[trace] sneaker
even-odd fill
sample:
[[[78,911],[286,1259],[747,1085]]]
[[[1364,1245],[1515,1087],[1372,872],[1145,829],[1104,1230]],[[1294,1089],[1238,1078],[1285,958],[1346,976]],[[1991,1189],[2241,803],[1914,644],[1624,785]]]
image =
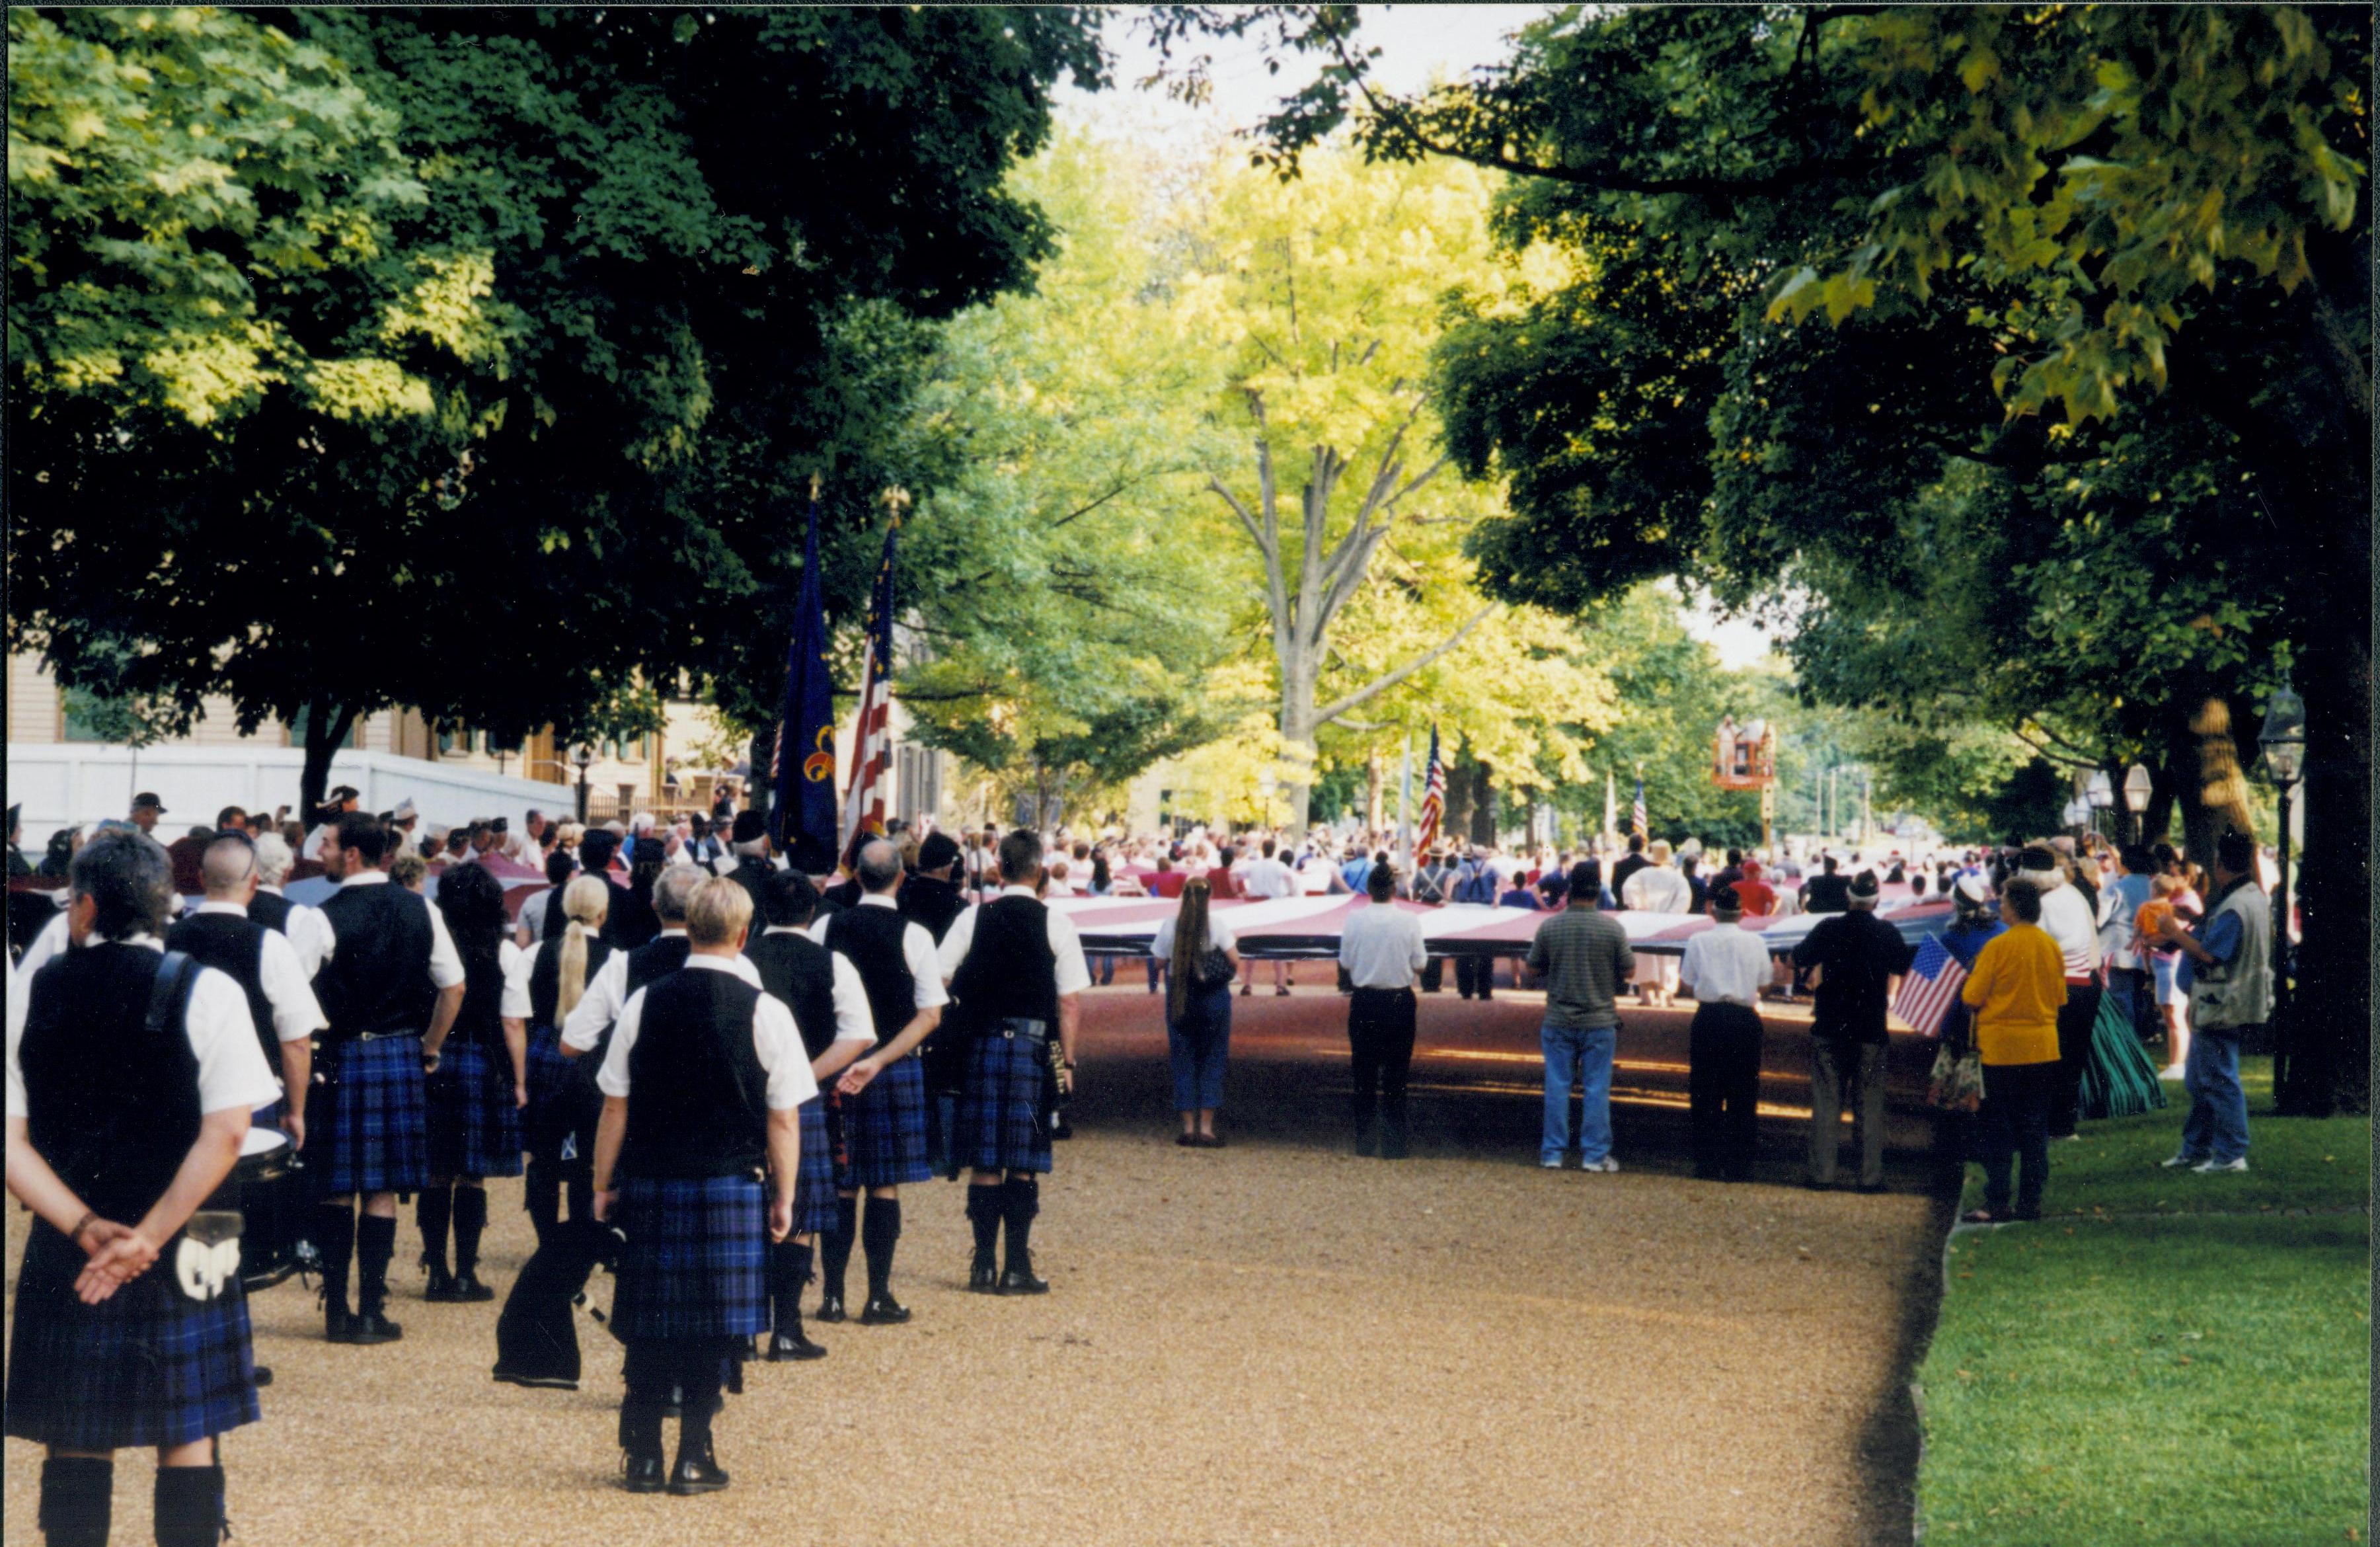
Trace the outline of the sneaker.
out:
[[[2156,1076],[2161,1082],[2181,1082],[2186,1078],[2184,1066],[2173,1065],[2159,1070]]]
[[[2206,1158],[2186,1152],[2179,1152],[2159,1163],[2162,1168],[2174,1168],[2190,1167],[2194,1169],[2202,1167],[2206,1163]]]
[[[1559,1171],[1564,1168],[1564,1160],[1560,1157],[1540,1159],[1540,1168]]]
[[[1582,1163],[1581,1171],[1588,1173],[1618,1174],[1621,1168],[1617,1159],[1608,1155],[1597,1161]]]
[[[2197,1163],[2191,1168],[2195,1174],[2244,1173],[2250,1169],[2247,1159],[2243,1156],[2228,1161],[2207,1159]]]

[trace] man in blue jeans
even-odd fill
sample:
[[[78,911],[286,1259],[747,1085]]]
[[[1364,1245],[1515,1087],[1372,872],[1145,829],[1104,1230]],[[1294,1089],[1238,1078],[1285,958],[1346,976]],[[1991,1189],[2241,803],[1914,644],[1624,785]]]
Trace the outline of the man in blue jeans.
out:
[[[1534,938],[1526,964],[1545,982],[1546,1012],[1541,1033],[1545,1060],[1545,1114],[1540,1164],[1559,1170],[1571,1142],[1567,1106],[1573,1083],[1581,1089],[1584,1103],[1578,1139],[1583,1171],[1614,1173],[1621,1168],[1610,1153],[1609,1090],[1619,1021],[1615,1004],[1618,988],[1628,981],[1636,965],[1623,927],[1597,906],[1603,891],[1600,863],[1590,859],[1574,864],[1568,876],[1567,907],[1544,920]]]
[[[2169,920],[2160,943],[2182,952],[2179,981],[2189,996],[2193,1030],[2185,1067],[2185,1089],[2192,1100],[2178,1153],[2161,1163],[2202,1173],[2246,1172],[2249,1136],[2246,1104],[2237,1068],[2242,1031],[2269,1020],[2273,1004],[2272,927],[2269,900],[2253,880],[2254,844],[2248,834],[2228,831],[2218,841],[2212,871],[2215,892],[2199,931],[2189,934]]]

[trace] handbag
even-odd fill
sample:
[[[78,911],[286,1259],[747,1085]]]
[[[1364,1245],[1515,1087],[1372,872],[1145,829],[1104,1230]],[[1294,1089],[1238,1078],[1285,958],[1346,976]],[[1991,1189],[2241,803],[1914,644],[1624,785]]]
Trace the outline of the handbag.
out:
[[[1970,1113],[1977,1111],[1984,1092],[1979,1053],[1956,1053],[1947,1045],[1938,1050],[1929,1081],[1927,1103],[1946,1111]]]

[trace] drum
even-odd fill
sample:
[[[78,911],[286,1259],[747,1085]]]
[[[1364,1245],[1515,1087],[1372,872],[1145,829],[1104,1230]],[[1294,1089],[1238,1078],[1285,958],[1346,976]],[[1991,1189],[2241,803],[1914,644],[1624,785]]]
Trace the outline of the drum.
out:
[[[308,1216],[301,1169],[286,1135],[273,1127],[251,1126],[243,1139],[241,1154],[225,1191],[235,1195],[242,1222],[240,1243],[240,1277],[244,1288],[252,1292],[278,1284],[298,1270],[298,1242]]]

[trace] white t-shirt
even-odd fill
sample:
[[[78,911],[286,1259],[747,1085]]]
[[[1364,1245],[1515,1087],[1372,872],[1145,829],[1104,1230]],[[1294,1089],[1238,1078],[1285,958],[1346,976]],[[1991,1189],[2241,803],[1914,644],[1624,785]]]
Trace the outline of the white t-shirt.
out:
[[[1178,912],[1160,921],[1152,937],[1149,955],[1158,961],[1170,961],[1173,956],[1179,916]],[[1208,949],[1214,951],[1235,949],[1236,937],[1223,919],[1210,909],[1207,921]]]
[[[1702,1003],[1724,1001],[1755,1007],[1761,989],[1774,980],[1771,955],[1756,934],[1735,924],[1720,923],[1687,940],[1680,969],[1680,980]]]
[[[1390,990],[1410,988],[1427,960],[1422,916],[1391,904],[1367,903],[1351,911],[1342,931],[1339,958],[1355,988]]]
[[[1053,908],[1045,908],[1046,935],[1055,959],[1056,993],[1061,996],[1080,993],[1090,986],[1090,976],[1075,924],[1062,911]],[[940,978],[945,984],[953,978],[970,947],[979,907],[972,905],[953,922],[938,951]],[[1000,892],[999,896],[1035,896],[1031,887],[1008,885]]]
[[[333,934],[327,921],[317,907],[291,901],[285,925],[285,932],[310,983],[330,953]],[[282,895],[278,887],[259,886],[260,894]]]
[[[905,967],[913,980],[913,1008],[918,1010],[936,1008],[950,1002],[932,934],[923,925],[909,920],[903,933],[903,954]],[[896,898],[884,894],[863,894],[858,906],[897,910]],[[807,932],[810,939],[824,946],[831,917],[816,920]],[[887,1039],[899,1035],[903,1027],[882,1028],[882,1033]],[[848,959],[836,952],[836,962],[849,966]]]
[[[260,985],[273,1011],[275,1041],[285,1043],[302,1039],[328,1025],[293,944],[284,936],[269,929],[265,931],[259,964]],[[237,904],[224,902],[201,902],[191,915],[221,914],[246,919],[246,910]]]
[[[772,1110],[791,1110],[820,1094],[791,1013],[782,1002],[763,993],[754,1005],[753,1030],[757,1057],[767,1075],[766,1103]],[[646,990],[640,987],[624,1007],[597,1081],[599,1089],[609,1097],[630,1098],[629,1054],[638,1036]],[[758,975],[742,956],[690,956],[686,969],[727,972],[747,981]]]
[[[244,992],[234,979],[213,968],[200,968],[192,986],[184,1029],[198,1066],[200,1105],[203,1115],[232,1109],[252,1110],[281,1099],[282,1088],[264,1060]],[[13,984],[6,1005],[6,1115],[11,1120],[27,1117],[29,1104],[18,1054],[30,1010],[30,979]],[[143,932],[124,943],[164,953],[164,943]]]
[[[1298,883],[1289,868],[1278,859],[1260,856],[1245,865],[1239,880],[1245,895],[1252,898],[1276,898],[1289,896],[1296,892]]]

